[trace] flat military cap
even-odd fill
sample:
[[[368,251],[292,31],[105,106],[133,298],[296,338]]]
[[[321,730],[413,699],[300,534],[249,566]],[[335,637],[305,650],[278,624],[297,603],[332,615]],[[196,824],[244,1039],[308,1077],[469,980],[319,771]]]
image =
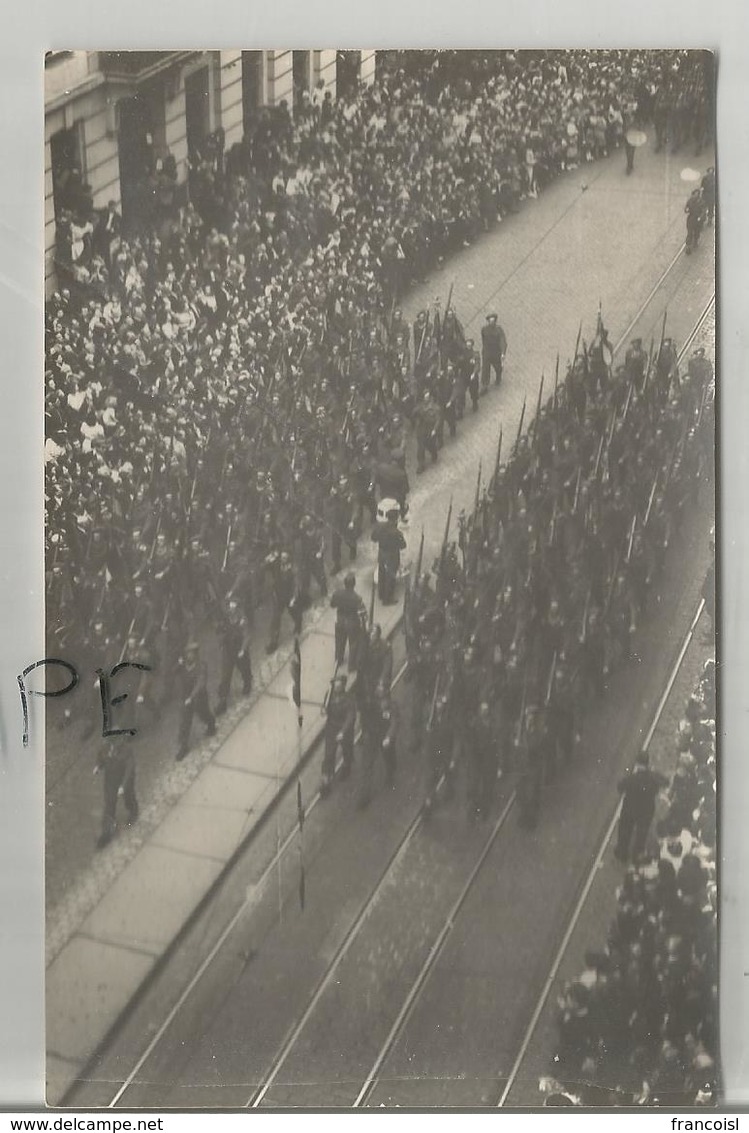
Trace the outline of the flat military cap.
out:
[[[499,316],[495,313],[491,313],[486,316],[486,321],[491,322],[496,322]]]

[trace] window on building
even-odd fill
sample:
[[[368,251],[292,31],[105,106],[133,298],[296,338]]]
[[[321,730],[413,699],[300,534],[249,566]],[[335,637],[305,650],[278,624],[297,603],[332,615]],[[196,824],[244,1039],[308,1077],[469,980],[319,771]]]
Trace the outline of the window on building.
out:
[[[243,51],[242,56],[242,86],[243,108],[243,124],[245,133],[247,133],[255,117],[257,109],[263,104],[263,51]]]
[[[189,154],[199,151],[210,132],[209,73],[209,67],[202,67],[185,78],[185,104],[186,134]]]
[[[84,150],[82,139],[82,123],[77,123],[71,128],[61,130],[51,136],[50,140],[54,209],[56,218],[60,218],[63,211],[69,212],[76,216],[85,215],[89,210],[89,195],[85,187]]]
[[[302,101],[302,93],[310,91],[311,82],[310,75],[310,51],[293,51],[293,103],[295,108],[301,105]]]
[[[153,110],[149,101],[141,95],[119,100],[117,105],[119,122],[118,135],[118,148],[122,215],[127,227],[137,227],[149,217],[150,196],[149,179],[154,169],[155,159]]]
[[[338,51],[336,55],[336,97],[352,98],[357,92],[360,79],[361,67],[361,52],[353,50],[347,51]]]

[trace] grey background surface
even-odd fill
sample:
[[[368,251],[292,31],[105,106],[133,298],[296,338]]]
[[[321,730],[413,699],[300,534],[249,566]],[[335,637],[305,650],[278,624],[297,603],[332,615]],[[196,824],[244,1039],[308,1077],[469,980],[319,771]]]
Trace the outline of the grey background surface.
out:
[[[727,1100],[749,1104],[749,875],[747,871],[749,782],[745,735],[749,722],[749,542],[746,513],[749,310],[747,183],[749,176],[749,10],[737,0],[714,0],[712,4],[635,0],[614,9],[582,0],[504,6],[473,0],[433,0],[429,6],[392,0],[365,5],[335,0],[276,0],[275,5],[251,6],[244,0],[225,0],[218,9],[195,0],[154,4],[152,0],[94,6],[84,0],[16,5],[0,46],[0,133],[3,159],[0,169],[0,539],[0,959],[0,1110],[40,1107],[43,1099],[43,844],[44,798],[41,700],[34,705],[31,745],[23,750],[16,674],[43,654],[43,395],[42,382],[43,50],[51,48],[188,48],[301,46],[370,47],[710,47],[719,51],[719,114],[721,446],[723,732],[722,795],[722,1053]]]

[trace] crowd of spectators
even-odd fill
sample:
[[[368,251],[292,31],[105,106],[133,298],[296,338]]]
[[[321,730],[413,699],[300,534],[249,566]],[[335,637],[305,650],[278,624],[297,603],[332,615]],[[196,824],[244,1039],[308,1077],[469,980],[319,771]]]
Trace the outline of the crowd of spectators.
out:
[[[626,1104],[675,1106],[712,1105],[717,1102],[717,941],[716,814],[716,666],[711,660],[705,664],[700,681],[686,705],[675,742],[675,767],[662,801],[663,814],[656,826],[657,844],[627,868],[617,894],[617,909],[603,949],[587,951],[582,975],[566,985],[559,1000],[560,1039],[554,1069],[555,1082],[545,1081],[541,1087],[557,1096],[557,1104]]]
[[[214,599],[242,592],[250,615],[279,562],[289,561],[303,591],[307,558],[340,557],[341,532],[354,555],[357,531],[404,464],[410,423],[416,432],[427,394],[438,404],[432,431],[441,437],[452,388],[470,371],[472,343],[457,360],[440,349],[445,310],[426,313],[412,331],[396,307],[404,288],[534,195],[563,170],[602,155],[619,142],[628,119],[649,115],[655,93],[688,68],[684,52],[614,52],[488,53],[461,72],[450,57],[435,57],[428,74],[396,67],[355,96],[334,100],[318,89],[291,114],[286,106],[262,110],[242,143],[225,154],[220,143],[190,155],[190,201],[179,207],[168,154],[154,171],[150,211],[122,220],[113,204],[94,223],[88,197],[81,191],[72,221],[85,229],[60,271],[63,286],[47,305],[46,498],[49,626],[57,641],[93,650],[92,626],[124,641],[130,631],[143,641],[161,629],[174,634],[173,650],[179,655],[195,616],[194,557],[209,556]],[[330,514],[344,512],[343,528]]]

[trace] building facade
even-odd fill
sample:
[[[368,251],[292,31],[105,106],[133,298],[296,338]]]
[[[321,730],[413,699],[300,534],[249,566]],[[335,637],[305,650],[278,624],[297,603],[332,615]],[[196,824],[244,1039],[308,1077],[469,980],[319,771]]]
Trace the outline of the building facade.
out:
[[[45,61],[45,282],[49,293],[58,283],[55,267],[61,218],[70,215],[72,201],[83,200],[96,211],[105,210],[111,201],[124,218],[137,207],[146,171],[167,166],[177,187],[186,183],[188,153],[219,130],[226,151],[242,139],[246,122],[258,108],[278,106],[284,101],[292,109],[321,82],[334,97],[354,92],[360,82],[372,83],[375,73],[375,51],[279,50],[248,51],[102,52],[49,52]]]

